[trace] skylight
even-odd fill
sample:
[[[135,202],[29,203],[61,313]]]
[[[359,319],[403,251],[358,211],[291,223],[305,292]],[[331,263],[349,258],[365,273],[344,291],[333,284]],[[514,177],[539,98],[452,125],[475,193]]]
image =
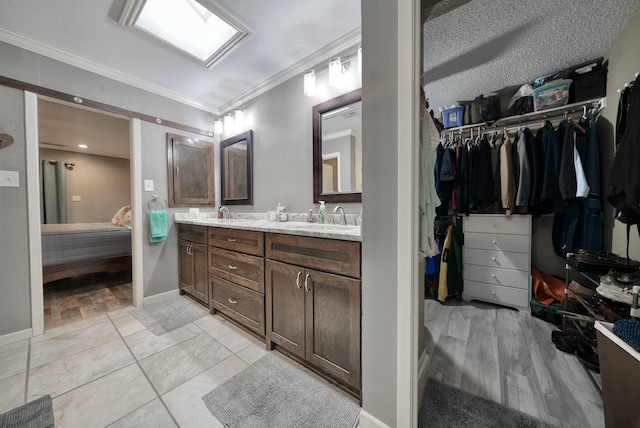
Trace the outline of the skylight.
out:
[[[128,0],[119,21],[124,25],[140,30],[187,54],[207,67],[209,67],[232,47],[250,33],[228,15],[214,7],[210,1],[202,1],[207,7],[195,0]]]

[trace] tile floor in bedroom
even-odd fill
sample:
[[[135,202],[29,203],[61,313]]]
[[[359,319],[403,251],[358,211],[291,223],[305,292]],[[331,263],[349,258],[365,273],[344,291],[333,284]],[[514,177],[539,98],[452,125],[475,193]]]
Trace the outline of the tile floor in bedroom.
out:
[[[222,426],[207,409],[200,398],[267,353],[265,345],[217,315],[209,315],[161,336],[155,336],[128,313],[130,307],[45,331],[43,335],[0,347],[0,414],[45,394],[51,394],[57,428],[76,427],[214,427]]]

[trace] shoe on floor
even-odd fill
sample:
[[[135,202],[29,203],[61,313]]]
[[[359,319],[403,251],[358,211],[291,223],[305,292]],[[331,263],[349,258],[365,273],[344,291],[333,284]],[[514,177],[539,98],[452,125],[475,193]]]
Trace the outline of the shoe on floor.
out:
[[[628,305],[633,305],[633,295],[632,290],[628,288],[615,285],[611,282],[611,278],[604,278],[607,276],[603,276],[601,279],[600,285],[596,288],[596,292],[600,295],[614,301],[624,303]]]
[[[589,297],[593,295],[595,291],[580,284],[576,281],[572,280],[567,288],[575,294],[579,296],[585,297]]]

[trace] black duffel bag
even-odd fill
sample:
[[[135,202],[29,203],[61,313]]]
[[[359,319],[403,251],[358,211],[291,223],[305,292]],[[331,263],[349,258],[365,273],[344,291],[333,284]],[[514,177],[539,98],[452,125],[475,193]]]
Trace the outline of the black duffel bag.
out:
[[[497,96],[493,96],[485,97],[481,94],[472,101],[470,110],[471,116],[471,123],[479,123],[483,122],[488,123],[492,123],[501,117],[500,101]]]

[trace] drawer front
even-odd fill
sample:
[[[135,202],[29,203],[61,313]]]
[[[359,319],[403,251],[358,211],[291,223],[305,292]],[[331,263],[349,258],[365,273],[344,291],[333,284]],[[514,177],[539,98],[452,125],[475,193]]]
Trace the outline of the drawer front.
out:
[[[465,265],[472,265],[485,266],[494,268],[511,269],[528,272],[530,256],[526,253],[521,253],[472,249],[465,247],[463,251],[463,258]]]
[[[497,216],[495,215],[472,215],[464,218],[464,232],[496,233],[505,234],[525,235],[529,236],[531,228],[531,217],[527,215]]]
[[[529,289],[529,276],[527,272],[514,270],[495,268],[482,266],[470,265],[465,264],[463,270],[463,275],[465,282],[465,291],[467,280],[487,283],[504,286],[525,289]]]
[[[266,257],[269,259],[337,274],[360,279],[361,271],[360,242],[338,240],[268,233],[266,237]]]
[[[211,246],[258,256],[264,256],[264,232],[208,227],[208,244]]]
[[[265,333],[265,315],[264,296],[260,294],[248,289],[212,275],[208,278],[210,282],[211,306],[237,321],[257,332],[264,336]]]
[[[209,263],[209,273],[213,274],[235,283],[243,286],[260,293],[264,294],[264,259],[259,257],[222,249],[210,247],[208,255]]]
[[[483,301],[491,302],[511,307],[528,308],[530,299],[528,290],[501,286],[479,282],[471,281],[465,281],[464,288],[463,297],[468,300],[475,299]]]
[[[511,252],[530,253],[530,237],[522,235],[512,235],[492,233],[464,232],[464,248],[487,250],[493,250]]]
[[[202,226],[187,224],[178,224],[178,239],[186,240],[187,241],[206,244],[207,242],[207,226]]]

